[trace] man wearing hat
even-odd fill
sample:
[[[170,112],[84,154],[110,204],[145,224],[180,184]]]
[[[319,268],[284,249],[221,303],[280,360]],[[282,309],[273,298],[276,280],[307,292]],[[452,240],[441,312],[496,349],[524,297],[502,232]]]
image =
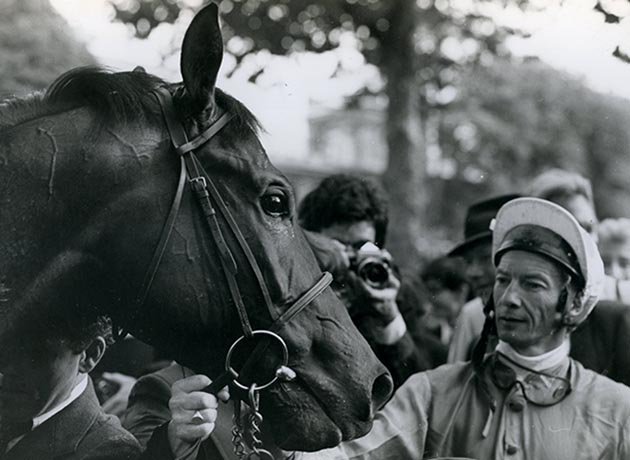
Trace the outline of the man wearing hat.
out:
[[[366,436],[317,454],[317,458],[354,459],[415,459],[449,457],[490,460],[516,458],[526,460],[609,460],[630,458],[630,388],[586,369],[568,355],[570,334],[588,315],[598,300],[604,278],[603,265],[594,242],[566,210],[550,202],[534,198],[519,198],[506,203],[497,213],[492,240],[492,258],[496,271],[492,295],[488,303],[482,341],[494,335],[499,339],[496,349],[489,354],[477,353],[485,344],[480,343],[472,362],[448,365],[410,377],[376,416],[372,430]]]
[[[451,250],[448,256],[457,257],[462,257],[465,263],[466,277],[476,297],[465,304],[462,308],[456,323],[448,355],[448,363],[467,361],[471,358],[473,348],[478,339],[482,329],[484,320],[483,308],[490,295],[494,281],[494,268],[491,255],[492,234],[489,226],[502,205],[509,201],[519,197],[513,194],[494,197],[474,204],[468,208],[464,226],[464,241]]]

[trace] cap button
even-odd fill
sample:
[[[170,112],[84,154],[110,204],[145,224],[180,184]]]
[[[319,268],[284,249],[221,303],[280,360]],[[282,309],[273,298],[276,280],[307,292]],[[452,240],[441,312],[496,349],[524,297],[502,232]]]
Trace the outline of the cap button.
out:
[[[508,455],[513,455],[517,453],[518,452],[518,448],[514,445],[510,445],[507,445],[506,452]]]

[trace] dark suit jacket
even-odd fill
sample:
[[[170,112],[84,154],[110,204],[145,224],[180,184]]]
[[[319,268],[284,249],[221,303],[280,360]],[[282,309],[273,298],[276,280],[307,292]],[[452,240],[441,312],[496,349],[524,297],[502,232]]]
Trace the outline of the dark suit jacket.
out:
[[[146,450],[142,458],[148,460],[172,460],[173,458],[167,436],[167,425],[171,418],[170,410],[168,405],[171,394],[171,387],[173,383],[193,373],[177,364],[173,364],[156,372],[143,376],[134,386],[130,395],[127,410],[121,418],[124,427],[132,433]],[[231,406],[220,404],[217,421],[213,432],[210,438],[203,442],[198,453],[197,459],[229,460],[238,460],[232,452],[231,443]]]
[[[122,428],[117,418],[104,413],[97,400],[91,380],[89,380],[87,388],[82,395],[61,411],[27,434],[11,449],[4,455],[0,454],[1,460],[134,460],[138,458],[141,452],[139,444],[131,434]]]
[[[616,302],[608,301],[600,301],[589,316],[571,335],[571,356],[586,367],[621,383],[630,386],[630,306]]]

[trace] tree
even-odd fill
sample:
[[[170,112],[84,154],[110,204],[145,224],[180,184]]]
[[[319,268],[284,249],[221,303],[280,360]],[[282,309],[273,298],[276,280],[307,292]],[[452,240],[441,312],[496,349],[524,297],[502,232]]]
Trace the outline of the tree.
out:
[[[48,0],[3,0],[0,9],[0,95],[18,95],[45,88],[51,81],[65,71],[75,66],[94,64],[95,60],[88,52],[83,44],[79,43],[69,31],[69,27],[58,13],[53,9]]]
[[[509,31],[497,27],[485,9],[493,0],[473,0],[468,7],[460,7],[461,2],[450,0],[269,0],[223,0],[219,2],[226,25],[226,39],[235,36],[243,37],[242,45],[236,53],[237,60],[259,49],[267,49],[277,54],[306,50],[324,51],[336,47],[344,33],[354,34],[368,62],[376,64],[386,80],[384,92],[389,100],[386,125],[389,162],[383,181],[391,199],[389,248],[402,265],[414,264],[415,258],[409,246],[422,231],[421,220],[424,216],[426,203],[423,123],[428,107],[446,103],[449,94],[457,84],[459,73],[469,64],[503,54],[501,41]],[[119,20],[136,25],[139,37],[146,35],[158,18],[173,22],[186,2],[173,0],[162,0],[126,2],[112,0]],[[520,4],[518,0],[494,0],[494,2]]]
[[[459,203],[457,214],[438,206],[428,217],[432,227],[440,226],[441,233],[459,239],[458,224],[463,221],[463,211],[470,203],[494,194],[522,192],[535,175],[548,167],[559,167],[579,172],[592,179],[598,212],[601,217],[616,216],[630,216],[630,185],[626,179],[630,173],[630,133],[627,128],[630,121],[630,108],[626,100],[597,93],[587,88],[579,81],[536,60],[530,60],[520,63],[497,60],[490,67],[477,66],[464,73],[458,97],[449,107],[439,113],[438,138],[440,157],[433,169],[434,177],[428,181],[431,197],[436,204],[449,200]]]
[[[625,19],[630,18],[630,1],[618,0],[598,0],[594,6],[594,10],[602,14],[606,23],[611,24],[620,24]],[[626,43],[624,44],[618,44],[612,52],[612,55],[627,63],[630,63],[630,43]]]

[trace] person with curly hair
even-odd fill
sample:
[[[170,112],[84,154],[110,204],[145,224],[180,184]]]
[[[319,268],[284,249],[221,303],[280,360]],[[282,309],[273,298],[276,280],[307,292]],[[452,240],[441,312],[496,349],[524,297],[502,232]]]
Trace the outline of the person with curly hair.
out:
[[[375,182],[370,179],[346,174],[338,174],[327,177],[313,190],[305,196],[299,207],[299,220],[309,239],[322,269],[329,271],[335,276],[333,287],[346,306],[354,323],[371,345],[376,354],[391,372],[397,387],[410,375],[417,371],[435,367],[429,352],[415,344],[401,312],[401,282],[390,254],[384,249],[388,222],[388,201],[384,190]],[[371,268],[373,272],[365,273],[361,267]]]

